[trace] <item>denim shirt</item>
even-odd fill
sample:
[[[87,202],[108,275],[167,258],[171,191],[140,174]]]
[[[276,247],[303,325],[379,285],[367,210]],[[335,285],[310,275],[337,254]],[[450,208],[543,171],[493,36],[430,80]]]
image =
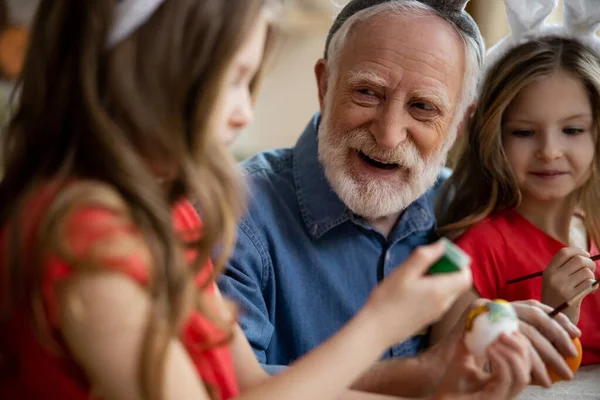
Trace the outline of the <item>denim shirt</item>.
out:
[[[407,208],[388,239],[364,220],[352,214],[330,187],[318,158],[317,131],[320,118],[318,113],[304,131],[294,148],[274,150],[257,155],[242,164],[250,193],[249,210],[238,226],[238,241],[232,258],[219,282],[221,292],[240,306],[240,324],[261,364],[271,373],[280,369],[275,365],[287,365],[320,344],[346,324],[363,306],[372,290],[417,247],[431,241],[435,220],[433,208],[434,187]],[[418,335],[388,350],[383,358],[415,355],[424,345],[424,336]],[[398,318],[403,318],[403,310],[398,308]]]

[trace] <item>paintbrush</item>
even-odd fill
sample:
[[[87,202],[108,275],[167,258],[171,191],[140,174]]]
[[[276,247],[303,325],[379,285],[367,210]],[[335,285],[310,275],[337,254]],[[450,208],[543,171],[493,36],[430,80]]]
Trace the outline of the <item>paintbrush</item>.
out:
[[[537,277],[542,276],[544,271],[540,271],[538,272],[537,272],[506,281],[506,284],[512,284],[520,282]],[[600,260],[600,254],[590,257],[591,260],[594,261]]]
[[[600,283],[600,280],[595,280],[588,288],[584,290],[580,293],[570,300],[561,304],[548,314],[549,317],[553,317],[567,308],[574,305],[580,301],[586,296],[595,290],[596,286]]]

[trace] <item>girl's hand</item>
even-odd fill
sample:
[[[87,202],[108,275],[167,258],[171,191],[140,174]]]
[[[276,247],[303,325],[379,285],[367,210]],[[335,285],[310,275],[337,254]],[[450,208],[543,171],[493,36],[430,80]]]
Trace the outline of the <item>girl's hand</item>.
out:
[[[551,261],[546,268],[543,275],[542,298],[542,302],[554,308],[567,301],[570,300],[591,284],[595,278],[595,273],[596,264],[589,257],[591,256],[585,251],[575,247],[567,247],[560,250]],[[563,312],[572,322],[577,323],[579,318],[579,314],[581,302]]]
[[[468,268],[459,272],[434,275],[427,275],[427,269],[442,256],[444,249],[442,243],[436,243],[431,245],[417,248],[405,262],[396,268],[373,292],[364,310],[370,312],[380,321],[381,327],[380,332],[384,335],[383,339],[388,346],[400,343],[440,318],[460,295],[472,286],[471,274]]]

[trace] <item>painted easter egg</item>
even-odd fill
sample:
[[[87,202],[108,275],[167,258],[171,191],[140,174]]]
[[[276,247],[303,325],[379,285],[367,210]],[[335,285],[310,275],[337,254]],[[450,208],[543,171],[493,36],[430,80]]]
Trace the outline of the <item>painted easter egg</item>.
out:
[[[510,334],[518,330],[519,321],[516,313],[512,305],[508,302],[504,300],[494,300],[482,306],[473,309],[467,317],[464,341],[467,348],[474,356],[484,356],[488,346],[495,342],[502,333]]]
[[[577,338],[573,338],[572,341],[578,352],[578,356],[570,358],[564,358],[567,364],[574,374],[579,368],[581,364],[582,360],[582,346],[580,340]],[[553,382],[558,382],[562,380],[561,378],[550,369],[548,367],[548,372],[549,376]]]

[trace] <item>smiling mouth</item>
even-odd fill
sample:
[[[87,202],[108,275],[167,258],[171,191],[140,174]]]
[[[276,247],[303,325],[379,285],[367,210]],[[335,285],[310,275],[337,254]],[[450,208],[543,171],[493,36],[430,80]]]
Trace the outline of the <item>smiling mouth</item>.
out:
[[[401,166],[397,163],[387,163],[380,161],[374,159],[368,156],[361,151],[358,151],[359,157],[372,166],[382,169],[389,170],[395,169],[400,167]]]
[[[531,172],[532,176],[533,175],[544,177],[550,177],[563,175],[565,174],[564,172],[556,171],[541,171],[537,172]]]

